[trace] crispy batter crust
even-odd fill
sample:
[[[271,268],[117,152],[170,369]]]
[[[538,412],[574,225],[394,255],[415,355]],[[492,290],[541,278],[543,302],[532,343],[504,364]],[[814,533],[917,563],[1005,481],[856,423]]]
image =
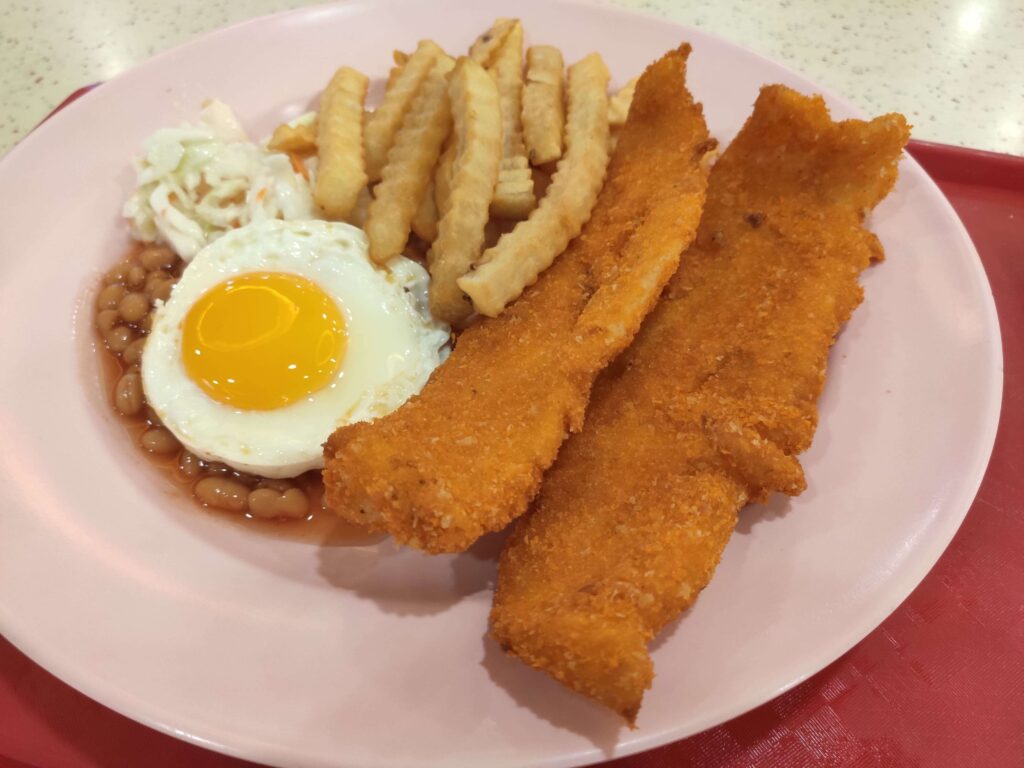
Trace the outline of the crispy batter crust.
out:
[[[487,320],[462,333],[450,358],[435,373],[420,395],[383,419],[339,428],[325,445],[327,502],[341,517],[391,532],[399,541],[431,552],[462,551],[484,533],[500,529],[525,511],[568,432],[580,427],[594,377],[629,343],[695,234],[706,187],[706,173],[700,163],[710,144],[701,110],[684,86],[688,45],[652,64],[637,87],[636,104],[625,127],[604,188],[585,231],[524,295],[497,319]]]
[[[492,635],[511,653],[634,722],[654,670],[646,645],[662,628],[688,607],[710,580],[743,505],[777,491],[797,495],[806,485],[796,455],[807,448],[813,436],[829,347],[862,296],[857,275],[883,253],[879,242],[862,225],[863,215],[890,191],[909,129],[900,115],[833,124],[820,98],[807,98],[780,86],[764,87],[749,122],[712,170],[706,205],[697,239],[633,344],[595,384],[585,430],[569,439],[546,478],[532,513],[518,523],[502,557],[492,616]]]

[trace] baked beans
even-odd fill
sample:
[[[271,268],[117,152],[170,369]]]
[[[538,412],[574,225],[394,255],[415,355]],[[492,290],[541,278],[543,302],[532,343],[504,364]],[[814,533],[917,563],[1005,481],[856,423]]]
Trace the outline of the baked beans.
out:
[[[145,340],[145,336],[141,336],[130,344],[125,349],[121,354],[121,359],[123,363],[129,366],[139,365],[141,362],[141,358]]]
[[[142,410],[144,403],[144,398],[140,373],[131,370],[121,376],[115,387],[114,396],[114,405],[117,411],[125,416],[134,416]]]
[[[246,512],[249,492],[248,487],[242,483],[227,477],[208,476],[199,480],[194,487],[195,494],[201,503],[214,508],[235,512]]]
[[[139,253],[139,261],[142,267],[151,272],[155,272],[159,270],[168,270],[175,266],[178,259],[171,249],[163,246],[149,246],[143,248]]]
[[[124,295],[118,303],[118,312],[122,321],[129,324],[135,324],[142,320],[149,312],[152,304],[146,294],[137,292],[132,292]]]
[[[146,402],[141,379],[140,368],[146,336],[151,328],[156,302],[167,300],[185,265],[169,248],[162,246],[137,246],[130,256],[112,267],[105,273],[95,301],[94,324],[109,361],[111,403],[116,412],[125,418],[126,424],[145,455],[206,508],[226,513],[238,519],[273,523],[275,530],[296,534],[301,532],[293,527],[297,522],[316,535],[337,528],[336,518],[324,511],[322,482],[318,470],[290,479],[270,479],[239,472],[222,463],[206,461],[183,447]],[[353,532],[341,536],[345,538],[359,535]]]
[[[181,450],[181,445],[170,431],[161,427],[152,427],[141,435],[140,443],[143,448],[151,453],[162,454],[174,454]]]
[[[107,285],[99,292],[97,299],[97,308],[100,310],[112,310],[117,308],[121,299],[126,293],[125,287],[119,283]]]
[[[247,501],[248,509],[254,517],[265,519],[272,518],[302,519],[306,516],[308,509],[308,500],[304,492],[297,488],[290,488],[282,492],[269,487],[255,488],[248,494]]]

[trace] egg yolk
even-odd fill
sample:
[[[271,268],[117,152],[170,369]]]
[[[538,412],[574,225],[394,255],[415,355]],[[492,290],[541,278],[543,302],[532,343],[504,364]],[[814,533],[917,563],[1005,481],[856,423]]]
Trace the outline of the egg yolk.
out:
[[[343,360],[347,339],[344,318],[337,304],[315,283],[297,275],[273,272],[255,272],[237,276],[220,283],[205,293],[191,308],[183,321],[182,344],[183,363],[188,376],[214,400],[238,408],[252,410],[271,410],[294,403],[325,387],[335,378]]]

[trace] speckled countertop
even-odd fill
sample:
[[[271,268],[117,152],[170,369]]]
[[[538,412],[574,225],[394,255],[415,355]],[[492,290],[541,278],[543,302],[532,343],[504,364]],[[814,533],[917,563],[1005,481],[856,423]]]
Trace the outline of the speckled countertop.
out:
[[[1024,155],[1024,0],[782,0],[767,3],[749,0],[613,0],[615,4],[642,10],[706,29],[784,63],[845,96],[869,113],[899,110],[914,123],[916,138]],[[211,29],[264,13],[309,4],[300,0],[88,0],[7,0],[0,5],[0,153],[10,148],[69,93],[84,84],[107,79],[157,52]]]

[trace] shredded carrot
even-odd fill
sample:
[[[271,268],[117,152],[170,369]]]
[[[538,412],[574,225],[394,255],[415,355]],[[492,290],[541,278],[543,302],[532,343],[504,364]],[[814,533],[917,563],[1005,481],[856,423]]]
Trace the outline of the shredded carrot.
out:
[[[295,172],[301,174],[309,182],[309,174],[298,153],[292,152],[287,152]]]

